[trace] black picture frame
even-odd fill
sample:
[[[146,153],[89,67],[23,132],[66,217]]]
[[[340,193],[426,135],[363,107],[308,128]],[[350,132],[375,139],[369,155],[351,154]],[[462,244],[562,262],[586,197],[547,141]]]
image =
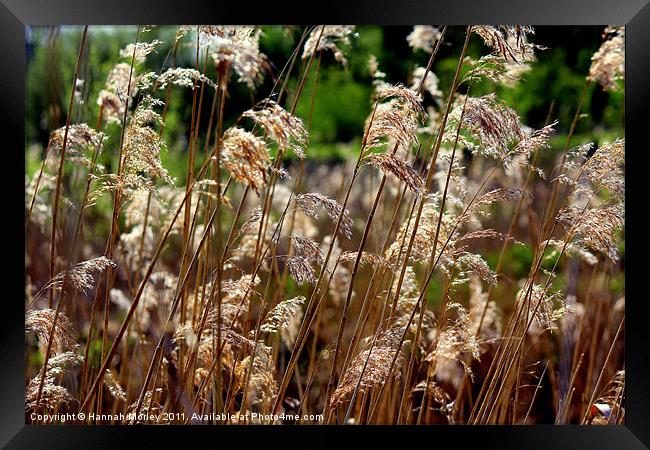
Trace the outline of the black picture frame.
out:
[[[18,236],[22,231],[22,195],[18,190],[23,180],[25,125],[25,26],[52,24],[140,24],[251,23],[262,24],[335,23],[402,25],[429,23],[459,24],[478,23],[516,23],[536,25],[626,25],[626,113],[625,132],[627,152],[626,171],[627,194],[626,229],[626,285],[628,293],[625,345],[626,371],[626,424],[622,426],[526,426],[444,427],[380,426],[358,427],[331,426],[265,427],[188,427],[68,426],[26,426],[24,412],[24,306],[20,300],[25,290],[20,283],[24,248],[14,247],[15,254],[5,256],[5,303],[2,311],[6,317],[0,330],[0,443],[7,448],[119,448],[144,436],[154,445],[180,438],[185,445],[194,445],[194,438],[209,439],[210,445],[228,445],[245,436],[249,444],[252,436],[261,444],[279,442],[283,445],[338,446],[357,438],[389,445],[410,445],[417,440],[426,445],[477,445],[498,448],[638,449],[650,447],[650,364],[650,349],[643,331],[648,321],[647,302],[642,293],[643,254],[647,252],[643,231],[644,197],[642,174],[648,153],[645,123],[650,115],[650,4],[647,0],[590,1],[525,0],[494,2],[465,0],[449,1],[335,1],[319,4],[297,4],[225,2],[190,1],[179,4],[168,0],[140,1],[0,0],[0,30],[3,51],[0,89],[3,159],[10,169],[5,172],[5,210],[17,209],[0,220],[5,236]]]

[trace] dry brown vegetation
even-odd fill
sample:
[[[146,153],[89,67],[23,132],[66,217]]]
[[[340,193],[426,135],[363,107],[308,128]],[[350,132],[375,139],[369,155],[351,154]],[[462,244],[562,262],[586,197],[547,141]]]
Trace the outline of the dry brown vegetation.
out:
[[[494,94],[472,97],[474,82],[516,83],[536,52],[532,27],[467,26],[450,90],[441,93],[431,68],[448,29],[418,26],[405,40],[430,54],[428,67],[417,68],[411,80],[387,81],[376,58],[369,61],[375,89],[360,148],[345,165],[308,168],[310,119],[294,114],[309,75],[319,70],[324,53],[346,66],[345,46],[355,29],[348,26],[307,26],[288,64],[278,72],[273,92],[226,126],[223,112],[233,84],[242,83],[252,91],[271,65],[258,46],[259,30],[253,27],[179,27],[174,43],[147,40],[147,27],[139,27],[135,42],[123,49],[97,99],[98,123],[76,123],[74,91],[70,98],[66,126],[53,130],[38,173],[26,182],[26,421],[47,422],[36,414],[85,413],[78,423],[164,423],[497,424],[568,423],[615,424],[624,422],[624,297],[613,298],[608,281],[624,270],[619,254],[624,218],[624,140],[573,147],[571,140],[583,104],[572,105],[575,115],[564,147],[557,151],[550,168],[539,165],[558,124],[550,110],[546,127],[534,131],[523,124],[514,109]],[[185,185],[178,184],[160,160],[170,97],[183,88],[193,91],[192,121],[187,138],[188,165]],[[616,90],[623,75],[624,29],[608,27],[584,82]],[[140,64],[159,46],[169,45],[172,55],[182,42],[196,48],[196,67],[163,67],[157,72],[140,72]],[[532,248],[533,260],[524,277],[515,274],[505,255],[518,246]],[[485,55],[476,61],[465,56],[470,38],[484,42]],[[87,51],[87,27],[81,36],[74,85]],[[109,144],[103,133],[110,122],[120,127],[120,141]],[[103,233],[104,249],[88,244],[93,233]],[[98,154],[112,154],[114,167],[100,166]],[[436,107],[423,108],[424,95],[437,98]],[[489,265],[484,252],[489,249],[499,257]],[[211,104],[210,116],[200,115],[202,104]],[[288,95],[291,75],[301,80]]]

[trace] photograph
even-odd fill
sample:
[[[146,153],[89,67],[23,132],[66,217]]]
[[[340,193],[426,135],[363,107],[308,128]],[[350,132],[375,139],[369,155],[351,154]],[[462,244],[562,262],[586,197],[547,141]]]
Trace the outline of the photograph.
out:
[[[24,48],[24,423],[28,425],[551,425],[626,426],[626,210],[626,25],[441,25],[25,25]]]

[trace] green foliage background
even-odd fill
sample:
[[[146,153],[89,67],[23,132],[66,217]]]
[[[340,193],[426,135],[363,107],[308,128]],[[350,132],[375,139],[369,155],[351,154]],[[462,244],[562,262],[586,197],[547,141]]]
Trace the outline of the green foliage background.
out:
[[[310,126],[309,158],[330,160],[343,159],[357,151],[365,120],[369,113],[372,84],[367,65],[370,54],[375,55],[388,82],[409,84],[412,70],[427,63],[428,55],[423,51],[413,52],[406,40],[410,27],[359,26],[351,47],[344,50],[350,64],[344,69],[328,52],[323,55],[318,71],[311,71],[296,111]],[[603,27],[538,27],[531,41],[548,49],[537,52],[537,60],[514,88],[496,86],[496,94],[519,112],[524,123],[534,128],[543,126],[553,104],[552,118],[560,120],[554,142],[561,148],[583,88],[591,57],[600,45]],[[80,39],[81,27],[46,28],[33,27],[28,42],[26,143],[32,152],[42,151],[51,130],[64,125],[73,72]],[[136,27],[128,26],[113,27],[91,26],[89,30],[88,54],[82,69],[84,104],[74,109],[73,120],[94,124],[97,116],[96,95],[102,88],[109,72],[119,58],[119,50],[135,40]],[[300,39],[304,27],[263,26],[260,47],[271,63],[271,69],[252,97],[245,85],[234,80],[229,87],[229,98],[226,104],[226,125],[233,122],[239,114],[270,94],[275,81]],[[622,91],[609,94],[593,83],[588,89],[573,143],[610,140],[623,134],[624,98]],[[186,138],[191,120],[192,90],[176,90],[170,99],[165,135],[169,151],[162,156],[172,175],[182,180],[185,169]],[[450,84],[464,36],[465,27],[450,27],[433,69],[440,81],[440,89],[445,93]],[[163,26],[141,35],[142,42],[158,39],[164,42],[139,71],[158,71],[171,65],[170,50],[177,27]],[[179,47],[176,64],[182,67],[196,67],[196,57],[192,45],[193,34],[188,34]],[[468,54],[475,59],[488,51],[477,36],[471,38]],[[473,96],[494,92],[493,83],[483,82],[473,89]],[[27,152],[27,174],[35,172],[38,158],[31,158]],[[289,99],[299,80],[295,74],[291,79]],[[208,117],[211,100],[203,101],[204,117]],[[107,130],[114,140],[120,130],[115,125]],[[314,93],[314,78],[319,77]],[[208,69],[208,76],[215,77]]]

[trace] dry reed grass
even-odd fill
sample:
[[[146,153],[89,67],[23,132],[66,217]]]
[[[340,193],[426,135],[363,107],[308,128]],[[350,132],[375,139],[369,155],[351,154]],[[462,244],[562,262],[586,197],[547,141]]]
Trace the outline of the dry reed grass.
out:
[[[369,62],[374,94],[357,159],[340,168],[321,168],[325,177],[309,177],[302,160],[309,158],[309,122],[294,113],[308,78],[320,65],[324,52],[347,67],[346,50],[356,36],[354,26],[309,26],[268,96],[254,91],[273,66],[259,48],[260,29],[253,27],[180,27],[173,42],[146,41],[147,29],[139,26],[136,41],[121,50],[96,101],[99,112],[96,127],[71,121],[78,106],[71,97],[66,127],[52,131],[40,172],[26,183],[26,238],[44,245],[29,256],[25,330],[29,344],[25,409],[28,422],[32,412],[150,413],[145,423],[214,423],[221,414],[231,414],[228,423],[472,423],[623,423],[625,414],[623,349],[624,299],[611,298],[607,283],[622,270],[619,247],[624,220],[624,141],[572,148],[571,137],[583,103],[571,106],[576,114],[562,155],[552,168],[538,167],[538,154],[548,152],[557,120],[538,130],[527,129],[512,106],[491,94],[474,98],[470,88],[477,80],[514,85],[542,47],[529,42],[534,29],[523,26],[467,26],[452,86],[444,93],[431,69],[448,27],[416,26],[406,39],[411,48],[429,53],[428,67],[417,67],[409,79],[390,84],[374,56]],[[187,145],[190,160],[185,186],[172,179],[160,158],[170,94],[176,89],[191,89],[194,110]],[[624,75],[624,29],[608,27],[585,81],[615,91]],[[196,67],[164,67],[158,72],[141,72],[148,55],[168,45],[175,51],[180,44],[195,45]],[[233,82],[243,83],[259,101],[225,129],[224,105]],[[528,274],[516,280],[503,255],[514,246],[529,246],[534,255]],[[103,221],[108,233],[104,250],[89,244],[95,221]],[[465,56],[471,38],[484,42],[486,54],[477,61]],[[121,128],[121,141],[113,148],[103,148],[108,125]],[[575,285],[579,275],[587,288],[558,290],[558,276]],[[100,149],[116,161],[112,170],[96,164]],[[67,195],[85,185],[81,202],[68,209]],[[112,215],[97,218],[101,199],[112,201]],[[211,117],[199,117],[199,105],[213,97]],[[300,159],[299,167],[282,167],[288,151]],[[501,250],[496,265],[486,262],[485,249]],[[80,45],[77,67],[85,57],[87,27]],[[435,102],[424,113],[424,92]],[[292,76],[300,81],[291,93],[288,81]],[[87,414],[83,424],[102,423]],[[124,423],[143,422],[135,415]]]

